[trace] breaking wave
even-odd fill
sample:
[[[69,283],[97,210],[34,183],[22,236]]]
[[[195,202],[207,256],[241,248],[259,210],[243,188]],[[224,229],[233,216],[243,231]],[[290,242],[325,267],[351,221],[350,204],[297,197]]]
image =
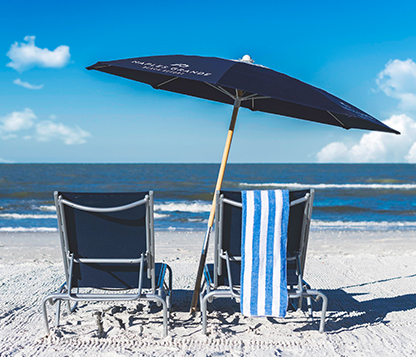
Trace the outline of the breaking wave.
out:
[[[0,230],[0,232],[56,232],[58,231],[57,228],[41,227],[28,227],[30,228],[24,227],[1,227]]]
[[[56,207],[53,205],[41,205],[43,206],[34,207],[35,209],[43,211],[52,212],[56,212]]]
[[[195,213],[202,212],[209,212],[211,208],[211,204],[203,201],[195,201],[189,202],[184,201],[180,202],[174,202],[156,203],[154,207],[155,211],[170,212],[174,212],[178,211],[183,212],[191,212]]]
[[[168,214],[163,214],[155,212],[154,213],[154,219],[158,219],[165,218],[169,216]]]
[[[297,190],[314,188],[312,189],[366,189],[399,190],[416,190],[416,184],[412,183],[402,184],[391,184],[393,183],[385,184],[376,183],[366,184],[312,184],[290,183],[240,183],[239,186],[241,187],[264,188],[274,188],[279,189],[283,188]]]
[[[416,229],[416,221],[358,221],[332,221],[312,220],[311,225],[311,229],[337,229],[335,230],[343,229],[347,230],[362,229],[379,230],[398,229]]]
[[[9,213],[2,213],[1,215],[0,213],[0,218],[9,219],[56,219],[56,215],[51,215],[31,214],[27,214]]]

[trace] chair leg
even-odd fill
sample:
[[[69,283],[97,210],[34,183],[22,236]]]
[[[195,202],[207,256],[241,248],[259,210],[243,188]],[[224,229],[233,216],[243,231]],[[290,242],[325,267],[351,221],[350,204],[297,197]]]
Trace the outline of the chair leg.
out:
[[[48,322],[47,307],[46,307],[48,300],[52,306],[53,305],[57,302],[58,303],[57,310],[57,316],[55,317],[55,321],[59,326],[59,321],[61,301],[63,300],[67,300],[68,299],[68,295],[67,294],[57,293],[53,293],[43,298],[42,303],[42,309],[44,320],[46,332],[48,336],[50,333],[49,324]]]
[[[310,296],[308,297],[307,298],[307,306],[308,312],[310,317],[313,318],[312,300]]]
[[[324,332],[325,324],[326,313],[327,309],[328,301],[327,296],[322,293],[320,293],[320,295],[322,299],[322,305],[321,318],[319,332],[322,333]]]
[[[163,299],[163,294],[162,290],[163,290],[162,288],[158,288],[157,290],[157,294],[160,298],[161,299]],[[156,304],[159,308],[161,305],[161,303],[159,299],[158,301],[156,301]]]
[[[61,300],[58,300],[57,303],[55,319],[55,326],[58,327],[60,322],[60,316],[61,304]]]
[[[57,301],[56,316],[55,321],[55,325],[57,328],[60,324],[60,320],[61,304],[63,303],[60,299],[58,300]],[[74,312],[78,304],[76,301],[72,307],[71,306],[70,300],[67,300],[68,315]]]
[[[44,324],[46,332],[46,335],[49,335],[50,333],[49,325],[48,320],[46,304],[50,299],[51,301],[52,296],[49,295],[45,297],[42,302],[42,309],[44,320]]]
[[[300,310],[298,309],[302,310],[303,298],[301,295],[298,300],[298,303],[297,310]]]
[[[78,303],[79,302],[75,302],[73,306],[71,308],[71,304],[70,300],[67,300],[68,312],[68,314],[70,314],[74,312],[77,307]],[[77,293],[78,295],[79,293],[79,288],[76,289]],[[67,292],[66,288],[64,292]]]
[[[170,321],[171,315],[171,303],[170,296],[168,295],[166,296],[166,300],[168,315],[168,321]]]
[[[219,297],[216,291],[211,291],[208,293],[204,295],[206,296],[201,297],[201,314],[203,329],[203,333],[207,335],[207,306],[208,302],[213,300],[215,296]],[[231,295],[224,295],[220,297],[231,297]]]
[[[166,337],[168,334],[168,312],[167,303],[163,298],[158,295],[153,295],[152,293],[149,297],[149,294],[145,299],[153,302],[159,305],[159,307],[161,303],[163,310],[163,337]]]
[[[168,334],[168,318],[167,303],[162,298],[163,312],[163,337],[166,337]]]
[[[201,296],[201,301],[200,301],[202,324],[203,330],[203,334],[207,335],[207,301],[206,296],[204,297]]]
[[[73,313],[77,307],[78,306],[78,302],[75,302],[73,306],[72,307],[71,309],[70,304],[69,300],[68,299],[69,313]]]
[[[322,333],[324,332],[325,326],[326,313],[328,304],[328,300],[325,294],[317,290],[307,290],[306,289],[305,294],[308,300],[308,310],[310,305],[310,311],[312,311],[311,302],[311,297],[316,296],[316,301],[318,301],[321,297],[322,301],[321,317],[320,321],[319,332]]]

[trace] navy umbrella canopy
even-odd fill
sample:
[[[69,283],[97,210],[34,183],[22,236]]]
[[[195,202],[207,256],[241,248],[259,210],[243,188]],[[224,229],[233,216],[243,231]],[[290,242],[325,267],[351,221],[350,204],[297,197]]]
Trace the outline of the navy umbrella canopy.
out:
[[[379,131],[400,134],[395,130],[390,128],[375,118],[350,104],[330,94],[323,90],[263,66],[253,64],[251,58],[247,55],[241,60],[229,60],[213,57],[208,57],[178,55],[141,57],[111,61],[99,62],[87,68],[123,77],[148,84],[155,88],[234,105],[233,112],[215,190],[221,190],[224,174],[239,108],[244,107],[254,111],[259,111],[287,116],[320,123],[337,126],[347,129],[353,128]],[[199,291],[208,248],[209,239],[214,221],[215,209],[215,194],[214,196],[201,255],[191,307],[191,313],[195,311],[199,295]]]
[[[242,60],[237,61],[211,57],[177,55],[141,57],[111,61],[99,62],[87,68],[97,70],[148,84],[154,88],[188,95],[224,103],[234,104],[236,97],[236,90],[241,90],[240,106],[255,111],[259,111],[276,114],[342,127],[346,129],[354,128],[389,132],[399,134],[396,130],[390,128],[365,112],[323,90],[271,69]]]

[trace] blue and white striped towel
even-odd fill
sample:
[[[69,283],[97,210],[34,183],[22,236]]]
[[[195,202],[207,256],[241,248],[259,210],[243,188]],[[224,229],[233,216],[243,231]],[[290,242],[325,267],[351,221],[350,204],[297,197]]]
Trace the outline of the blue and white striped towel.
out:
[[[287,233],[289,210],[289,194],[287,190],[264,191],[242,191],[243,214],[242,221],[242,242],[241,289],[241,299],[240,304],[241,312],[246,316],[262,316],[285,317],[288,303],[286,255]]]

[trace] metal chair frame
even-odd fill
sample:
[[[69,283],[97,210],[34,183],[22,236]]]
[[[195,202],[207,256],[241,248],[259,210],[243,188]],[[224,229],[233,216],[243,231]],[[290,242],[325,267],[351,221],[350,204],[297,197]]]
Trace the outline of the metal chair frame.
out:
[[[42,308],[46,332],[50,334],[46,305],[48,301],[52,304],[57,303],[55,325],[59,327],[61,301],[67,301],[69,314],[75,310],[79,301],[128,301],[143,300],[152,301],[163,307],[163,337],[167,336],[168,330],[168,320],[170,313],[172,290],[172,270],[167,264],[163,264],[159,276],[159,285],[156,284],[155,263],[154,225],[153,202],[153,192],[151,191],[142,199],[126,205],[111,207],[94,207],[77,204],[63,198],[57,190],[54,194],[63,260],[66,280],[56,292],[48,295],[42,300]],[[68,230],[64,206],[68,206],[81,211],[97,213],[107,213],[124,211],[144,204],[146,208],[145,220],[146,228],[146,240],[147,252],[141,252],[140,257],[134,257],[127,259],[74,258],[74,254],[69,250]],[[120,289],[116,289],[117,293],[94,294],[88,293],[81,293],[79,288],[72,286],[74,268],[75,264],[119,264],[128,266],[134,264],[138,266],[137,272],[138,276],[138,286],[131,289],[122,290],[135,290],[135,293],[120,293]],[[145,291],[142,287],[144,270],[147,266],[147,277],[151,282],[151,291]],[[165,280],[167,269],[169,273],[168,283]],[[74,302],[72,308],[70,302]]]
[[[200,303],[203,329],[203,333],[207,334],[207,304],[217,298],[223,298],[240,299],[240,285],[233,282],[231,271],[231,263],[241,264],[241,256],[233,256],[227,251],[223,249],[223,223],[224,205],[230,205],[238,208],[242,208],[242,203],[226,198],[220,191],[216,191],[215,239],[213,273],[212,278],[207,264],[205,267],[200,296]],[[302,299],[306,297],[308,311],[311,319],[313,319],[312,302],[312,298],[316,301],[322,299],[321,320],[320,318],[319,332],[323,333],[325,325],[325,319],[328,301],[327,297],[319,290],[313,289],[305,281],[303,277],[312,211],[314,195],[314,191],[312,188],[305,196],[294,200],[290,202],[290,207],[305,203],[303,214],[300,244],[299,250],[292,256],[287,256],[287,261],[295,263],[297,283],[288,284],[288,296],[290,300],[298,299],[297,309],[302,309]],[[226,276],[228,280],[228,285],[220,285],[219,278],[224,274],[222,261],[226,262]]]

